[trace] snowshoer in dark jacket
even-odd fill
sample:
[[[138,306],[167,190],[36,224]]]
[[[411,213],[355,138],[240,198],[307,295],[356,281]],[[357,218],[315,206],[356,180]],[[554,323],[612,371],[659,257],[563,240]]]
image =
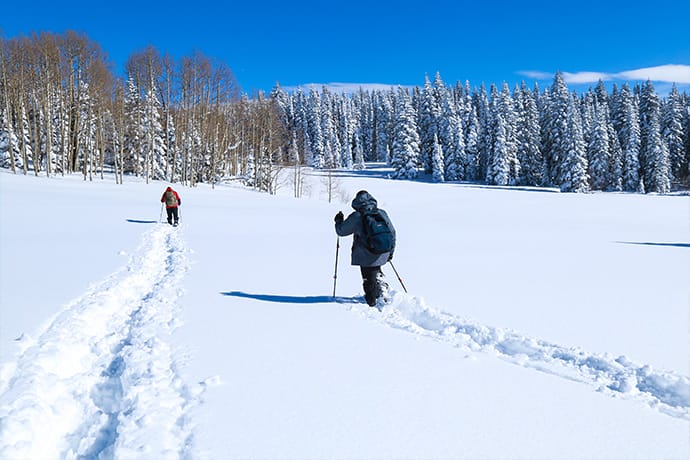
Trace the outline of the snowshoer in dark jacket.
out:
[[[167,215],[167,221],[169,224],[177,226],[179,222],[179,217],[178,208],[181,204],[181,200],[179,194],[174,190],[171,187],[167,187],[161,198],[161,203],[165,203],[166,207]]]
[[[385,211],[377,208],[377,201],[367,191],[363,190],[358,192],[352,202],[353,212],[345,219],[343,213],[339,212],[335,217],[335,231],[340,236],[353,235],[353,241],[351,257],[351,265],[360,266],[366,302],[371,306],[376,306],[378,299],[385,301],[388,285],[384,282],[381,266],[392,260],[395,247],[395,230],[388,216]],[[378,209],[392,231],[393,245],[390,251],[379,254],[372,253],[367,247],[365,243],[363,217],[363,212],[375,210]]]

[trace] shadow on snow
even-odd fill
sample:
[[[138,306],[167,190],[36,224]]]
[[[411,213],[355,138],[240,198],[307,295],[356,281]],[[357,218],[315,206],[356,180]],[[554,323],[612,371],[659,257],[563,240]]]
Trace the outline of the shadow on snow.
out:
[[[152,220],[144,220],[130,219],[126,219],[126,221],[130,223],[149,224],[158,223],[158,221]]]
[[[644,242],[633,242],[621,241],[617,241],[617,243],[622,244],[636,245],[651,246],[674,247],[686,248],[690,248],[690,243],[666,243]]]
[[[361,296],[355,297],[345,297],[337,296],[335,297],[326,295],[320,296],[292,296],[280,295],[258,294],[252,294],[239,291],[231,291],[229,292],[221,292],[220,294],[225,296],[246,298],[268,302],[284,303],[303,304],[332,303],[363,303],[363,299]]]

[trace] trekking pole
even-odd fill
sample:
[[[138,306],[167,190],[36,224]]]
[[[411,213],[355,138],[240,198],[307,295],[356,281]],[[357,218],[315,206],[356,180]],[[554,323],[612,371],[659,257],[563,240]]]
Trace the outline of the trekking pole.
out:
[[[159,221],[157,222],[161,223],[162,221],[163,211],[164,203],[161,203],[161,208],[159,217]]]
[[[403,281],[399,275],[391,259],[389,262],[395,273],[402,287],[406,294],[408,292],[403,282]]]
[[[337,237],[336,251],[335,262],[335,267],[333,279],[334,279],[333,294],[333,298],[335,298],[336,292],[337,272],[338,264],[339,244],[339,237]]]

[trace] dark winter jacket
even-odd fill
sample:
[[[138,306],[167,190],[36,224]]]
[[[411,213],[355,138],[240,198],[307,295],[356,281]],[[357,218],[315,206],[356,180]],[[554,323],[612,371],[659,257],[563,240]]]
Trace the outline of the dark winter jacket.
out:
[[[389,225],[393,233],[393,250],[382,254],[374,254],[367,250],[364,241],[364,232],[361,211],[375,209],[377,208],[377,201],[366,190],[358,193],[352,202],[352,206],[355,211],[344,220],[335,224],[336,233],[341,236],[353,235],[353,241],[351,257],[351,264],[361,266],[382,266],[391,258],[395,248],[395,230],[388,216],[385,211],[379,210],[382,215]]]
[[[166,191],[163,194],[161,198],[161,203],[166,203],[166,208],[171,208],[178,207],[178,205],[181,205],[181,200],[177,192],[170,187],[167,187]],[[166,195],[171,192],[174,196],[175,200],[170,200],[166,200]]]

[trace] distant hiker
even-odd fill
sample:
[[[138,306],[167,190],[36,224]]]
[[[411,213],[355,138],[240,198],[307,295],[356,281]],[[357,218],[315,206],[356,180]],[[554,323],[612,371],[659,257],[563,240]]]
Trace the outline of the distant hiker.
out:
[[[334,217],[336,233],[340,236],[345,236],[353,234],[353,241],[351,257],[351,265],[360,266],[366,303],[370,306],[376,306],[379,299],[385,302],[388,286],[383,279],[383,274],[380,267],[392,259],[395,248],[395,230],[388,216],[384,210],[378,209],[376,199],[365,190],[360,190],[352,201],[352,207],[355,211],[345,219],[341,211]]]
[[[165,203],[167,214],[167,222],[171,225],[177,226],[179,222],[179,217],[178,208],[181,204],[181,200],[179,194],[174,190],[171,187],[167,187],[161,198],[161,203]]]

